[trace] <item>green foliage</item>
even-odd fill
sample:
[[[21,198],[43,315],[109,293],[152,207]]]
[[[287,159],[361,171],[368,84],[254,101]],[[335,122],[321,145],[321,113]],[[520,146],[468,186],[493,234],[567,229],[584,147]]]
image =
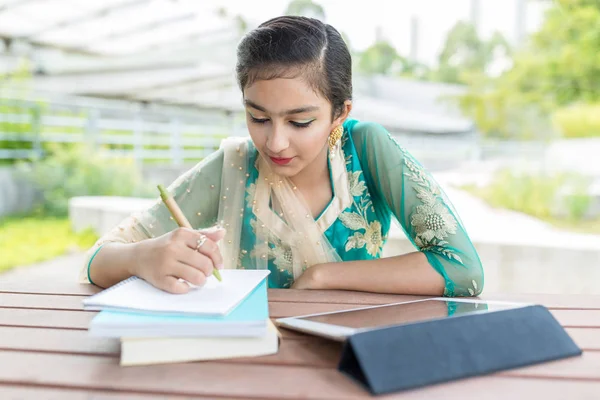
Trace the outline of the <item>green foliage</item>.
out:
[[[65,216],[68,212],[68,199],[74,196],[91,195],[122,196],[153,196],[153,191],[142,182],[141,175],[131,159],[111,159],[102,156],[101,151],[91,149],[84,145],[53,145],[48,156],[33,162],[20,164],[20,170],[24,177],[33,183],[42,194],[43,198],[36,211],[44,215]]]
[[[552,112],[575,103],[600,103],[600,2],[587,0],[556,0],[550,4],[541,28],[514,57],[512,67],[497,78],[487,78],[468,80],[469,91],[459,102],[464,113],[474,119],[485,135],[498,137],[527,138],[543,136],[548,139],[556,135],[550,124]],[[587,126],[574,128],[573,116],[578,112],[589,112],[584,107],[577,111],[572,110],[561,112],[554,119],[561,131],[568,135],[588,135],[581,130],[589,131]],[[514,120],[530,121],[523,129]]]
[[[481,188],[471,187],[464,188],[485,200],[493,206],[525,213],[541,219],[550,220],[554,218],[560,218],[570,221],[576,222],[584,220],[591,203],[591,198],[587,193],[590,183],[588,179],[580,175],[569,173],[521,173],[506,169],[497,172],[489,186]]]
[[[424,65],[420,63],[412,61],[400,55],[395,48],[388,42],[384,40],[379,40],[358,55],[356,68],[361,72],[368,75],[391,75],[421,79],[427,76],[429,69]]]
[[[578,104],[568,107],[562,108],[556,111],[553,116],[553,120],[555,124],[564,137],[571,138],[600,137],[600,102],[593,104]]]
[[[73,233],[68,218],[36,217],[18,217],[14,216],[0,220],[0,255],[0,272],[7,270],[16,266],[26,265],[51,259],[72,250],[80,250],[89,248],[97,240],[97,236],[90,229],[77,234]]]
[[[386,74],[390,71],[393,64],[399,60],[399,56],[396,50],[392,45],[385,41],[378,41],[365,50],[360,57],[358,65],[360,71],[369,74]]]
[[[497,32],[488,40],[484,40],[480,38],[474,26],[470,23],[459,21],[451,30],[447,36],[442,51],[439,56],[437,69],[433,70],[430,77],[433,80],[451,83],[465,83],[469,82],[473,75],[484,75],[499,53],[503,53],[505,56],[510,54],[511,50],[508,43],[501,34]]]
[[[323,20],[325,19],[325,12],[323,7],[319,4],[311,0],[294,0],[289,3],[285,13],[285,15],[306,16],[317,18]]]

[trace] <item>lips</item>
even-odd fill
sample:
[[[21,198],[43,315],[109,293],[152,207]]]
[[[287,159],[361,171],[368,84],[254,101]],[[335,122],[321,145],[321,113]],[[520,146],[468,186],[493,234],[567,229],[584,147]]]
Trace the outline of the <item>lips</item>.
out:
[[[290,163],[293,159],[294,158],[284,158],[270,157],[270,158],[275,164],[280,165],[285,165]]]

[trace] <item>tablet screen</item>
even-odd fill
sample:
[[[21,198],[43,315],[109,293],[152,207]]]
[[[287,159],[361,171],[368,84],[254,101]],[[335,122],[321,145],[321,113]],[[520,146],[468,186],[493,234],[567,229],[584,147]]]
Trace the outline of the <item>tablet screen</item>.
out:
[[[461,302],[450,300],[435,300],[428,300],[398,304],[373,307],[358,310],[344,311],[320,315],[301,317],[297,319],[352,328],[372,328],[384,326],[403,324],[460,315],[468,313],[493,311],[517,307],[518,305],[506,303],[468,302]]]

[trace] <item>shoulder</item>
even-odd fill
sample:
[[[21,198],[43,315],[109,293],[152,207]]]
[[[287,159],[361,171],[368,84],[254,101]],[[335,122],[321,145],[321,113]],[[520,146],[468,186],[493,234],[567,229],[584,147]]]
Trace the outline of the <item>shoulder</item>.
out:
[[[343,125],[352,137],[354,141],[359,141],[359,142],[367,140],[367,141],[380,139],[385,139],[390,137],[388,130],[382,125],[376,122],[372,121],[361,121],[354,119],[349,119]]]
[[[358,151],[368,149],[377,151],[384,150],[394,150],[401,147],[386,128],[379,123],[371,121],[366,121],[350,120],[343,123],[348,132],[348,134],[351,138],[354,145]]]

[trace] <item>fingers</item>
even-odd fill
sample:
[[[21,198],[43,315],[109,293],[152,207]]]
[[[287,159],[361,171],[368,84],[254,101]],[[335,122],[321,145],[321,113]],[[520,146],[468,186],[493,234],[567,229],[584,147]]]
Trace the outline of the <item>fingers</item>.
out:
[[[164,276],[163,278],[153,283],[156,287],[167,292],[175,294],[185,294],[190,290],[190,286],[186,283],[181,281],[176,277],[172,276]]]
[[[177,260],[200,269],[208,276],[212,273],[213,268],[223,269],[223,258],[217,243],[225,234],[225,230],[221,228],[214,228],[198,231],[185,228],[180,228],[173,232],[173,238],[176,243],[182,243],[186,249],[193,251],[181,251]],[[211,261],[209,265],[205,262],[205,258]]]
[[[186,247],[178,255],[178,261],[181,263],[194,268],[198,270],[206,276],[210,276],[213,272],[214,266],[212,259],[206,255],[202,253],[190,249]],[[190,281],[190,283],[196,283]]]
[[[206,240],[204,242],[197,250],[198,252],[211,259],[213,266],[218,269],[223,269],[223,258],[220,252],[220,250],[216,242],[215,242],[206,236]]]
[[[223,268],[223,258],[219,248],[217,242],[223,238],[226,232],[223,228],[213,228],[197,231],[184,228],[181,228],[175,231],[174,236],[177,240],[184,242],[186,246],[193,250],[196,250],[212,260],[214,268],[221,269]],[[198,241],[204,236],[206,239],[199,248],[198,246]]]
[[[205,235],[214,242],[217,243],[225,237],[226,231],[224,228],[217,226],[211,228],[199,230],[199,232]]]
[[[180,278],[196,286],[202,286],[206,283],[207,275],[202,271],[197,268],[188,265],[183,263],[177,263],[172,270],[172,275],[176,277],[176,278]]]

